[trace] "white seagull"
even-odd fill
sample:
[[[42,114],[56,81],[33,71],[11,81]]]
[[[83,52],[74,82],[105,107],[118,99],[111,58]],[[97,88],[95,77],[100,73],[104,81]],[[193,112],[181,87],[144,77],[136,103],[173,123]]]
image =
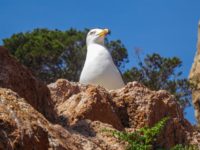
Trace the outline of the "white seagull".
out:
[[[111,90],[118,89],[124,86],[124,83],[121,76],[119,71],[115,65],[113,61],[112,57],[108,49],[105,47],[104,42],[105,36],[109,33],[109,29],[93,29],[88,32],[86,40],[87,48],[87,53],[85,63],[83,69],[81,73],[80,80],[79,82],[83,84],[88,84],[99,85],[107,89],[107,90]]]

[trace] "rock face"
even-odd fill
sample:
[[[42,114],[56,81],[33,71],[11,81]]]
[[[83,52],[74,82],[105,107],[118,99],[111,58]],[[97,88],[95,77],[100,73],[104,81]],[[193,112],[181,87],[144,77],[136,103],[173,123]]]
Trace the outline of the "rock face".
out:
[[[72,84],[66,80],[60,79],[55,83],[51,84],[48,86],[51,92],[52,98],[54,102],[58,101],[59,103],[56,108],[57,116],[62,119],[65,118],[66,122],[64,124],[68,125],[66,124],[72,125],[74,124],[81,119],[89,119],[93,121],[97,120],[106,123],[113,125],[116,128],[122,131],[123,127],[120,120],[115,112],[116,109],[114,104],[109,93],[104,89],[100,87],[89,86],[83,87],[78,87],[78,85],[74,84]],[[75,94],[70,94],[70,93],[74,93]]]
[[[191,125],[188,121],[184,119],[183,112],[180,108],[174,97],[167,92],[162,90],[158,91],[152,91],[140,84],[136,82],[132,82],[127,84],[124,88],[117,90],[111,92],[112,98],[116,104],[117,108],[117,113],[123,125],[128,128],[133,130],[141,128],[145,126],[152,126],[156,123],[163,118],[167,116],[171,118],[166,125],[164,131],[158,139],[154,147],[164,147],[168,149],[178,143],[194,143],[189,137],[193,137],[193,133],[196,133]],[[194,138],[200,140],[200,139],[196,137]]]
[[[0,87],[7,88],[12,90],[16,92],[22,97],[26,99],[29,104],[30,104],[36,109],[43,114],[49,119],[53,120],[53,106],[50,97],[49,89],[42,83],[35,78],[27,68],[22,65],[13,57],[9,55],[8,50],[2,47],[0,47]]]
[[[1,48],[0,57],[4,55],[0,61],[0,67],[3,71],[0,74],[0,149],[29,149],[46,150],[46,149],[71,150],[126,150],[127,143],[120,141],[109,134],[101,131],[104,129],[118,130],[132,132],[144,126],[152,126],[164,117],[169,116],[170,118],[161,134],[153,145],[155,149],[159,147],[164,147],[168,149],[177,144],[195,144],[200,146],[200,133],[183,117],[183,113],[173,96],[165,91],[152,91],[137,82],[128,83],[125,87],[117,90],[107,91],[103,88],[90,85],[87,86],[61,79],[47,86],[36,80],[27,69],[20,65],[15,59],[8,55],[7,51]],[[38,96],[36,98],[32,97],[32,93]],[[38,84],[42,86],[42,89],[38,88]],[[17,71],[21,76],[17,75]]]
[[[92,122],[88,120],[81,121],[72,127],[75,130],[70,129],[66,129],[59,125],[53,125],[38,112],[22,98],[14,92],[8,89],[0,88],[0,141],[0,149],[16,149],[23,150],[31,149],[44,150],[49,148],[54,149],[60,149],[75,150],[86,149],[84,150],[93,149],[115,149],[118,147],[122,149],[124,148],[123,145],[118,144],[116,139],[107,137],[99,134],[99,138],[93,139],[93,137],[97,136],[98,132],[100,132],[101,128],[111,128],[111,126],[102,123],[97,121],[96,122]],[[116,145],[112,145],[114,141]],[[110,140],[104,140],[108,138]],[[88,134],[88,137],[85,135]]]
[[[200,125],[200,22],[199,20],[198,31],[198,37],[197,46],[197,50],[194,60],[190,73],[190,76],[189,77],[193,83],[194,83],[196,87],[197,86],[193,92],[192,94],[194,107],[195,109],[195,115],[198,122],[199,127]]]

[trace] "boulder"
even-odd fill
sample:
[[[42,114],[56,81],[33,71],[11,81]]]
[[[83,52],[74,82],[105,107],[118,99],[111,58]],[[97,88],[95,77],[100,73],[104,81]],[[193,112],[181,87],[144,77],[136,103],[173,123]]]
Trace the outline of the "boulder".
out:
[[[110,137],[102,133],[102,128],[111,128],[110,125],[99,122],[93,122],[85,120],[81,120],[75,124],[70,128],[64,128],[58,124],[53,124],[48,121],[43,115],[35,110],[35,109],[16,93],[8,89],[0,88],[0,149],[6,149],[13,150],[11,149],[20,150],[34,149],[41,150],[53,149],[66,150],[81,150],[79,149],[88,150],[97,150],[108,149],[113,150],[117,149],[122,150],[124,149],[124,145],[111,136]]]
[[[197,120],[199,128],[200,126],[200,23],[199,21],[198,30],[198,36],[197,47],[196,54],[194,58],[194,61],[191,68],[189,77],[191,81],[194,85],[195,88],[193,89],[192,94],[193,103],[195,110],[195,116]]]
[[[55,109],[57,113],[58,118],[62,120],[66,120],[65,124],[67,125],[67,124],[71,125],[82,119],[89,119],[93,121],[99,121],[113,125],[114,128],[121,130],[123,129],[123,127],[120,120],[116,114],[115,111],[115,106],[114,106],[109,93],[104,89],[100,87],[96,87],[91,85],[86,86],[82,86],[74,83],[70,83],[69,81],[62,79],[58,79],[55,83],[51,84],[48,86],[51,92],[51,97],[54,102],[56,107]]]
[[[116,90],[110,92],[112,96],[112,99],[115,103],[117,108],[117,112],[116,112],[121,120],[122,124],[130,130],[134,131],[143,127],[147,126],[151,127],[163,118],[168,117],[170,118],[165,127],[163,132],[160,135],[157,141],[154,146],[158,148],[159,147],[164,147],[168,149],[173,146],[177,144],[187,144],[194,143],[191,140],[192,135],[198,133],[188,121],[184,118],[183,111],[180,107],[176,100],[172,95],[167,92],[163,90],[157,91],[152,91],[143,85],[137,82],[133,82],[127,84],[124,88]],[[198,136],[194,136],[196,140],[199,141],[200,139]],[[198,142],[194,142],[197,144]]]
[[[26,99],[29,104],[30,104],[36,109],[52,121],[54,120],[53,105],[53,104],[50,98],[50,94],[49,90],[46,85],[41,82],[41,81],[37,80],[27,68],[18,62],[15,58],[10,55],[9,56],[8,50],[3,47],[0,46],[0,87],[10,89],[16,92],[22,97]]]
[[[165,127],[163,131],[158,138],[157,142],[155,142],[154,147],[163,147],[168,148],[172,147],[177,144],[198,144],[200,140],[199,132],[184,118],[183,111],[180,107],[176,100],[174,96],[163,90],[157,91],[152,91],[143,85],[137,82],[128,83],[125,87],[120,89],[111,91],[107,91],[101,87],[97,86],[97,87],[90,85],[85,86],[78,83],[70,82],[64,79],[60,79],[55,82],[49,85],[48,86],[51,92],[51,97],[56,107],[55,109],[58,117],[59,117],[58,122],[62,123],[62,125],[71,128],[77,125],[81,121],[89,120],[92,122],[96,121],[100,122],[104,124],[111,124],[113,129],[121,130],[125,130],[131,132],[141,128],[147,126],[151,127],[163,118],[168,117],[170,118]],[[88,136],[98,134],[88,133],[89,129],[81,126],[81,128],[76,127],[76,130],[86,134]]]
[[[158,122],[160,120],[165,117],[169,117],[173,118],[177,117],[181,119],[184,119],[183,114],[183,112],[176,101],[174,97],[167,92],[163,90],[157,91],[152,91],[143,85],[137,82],[131,82],[133,83],[128,83],[124,88],[110,92],[112,97],[112,99],[115,103],[118,109],[117,108],[117,113],[125,127],[138,128],[140,128],[146,126],[151,126]]]

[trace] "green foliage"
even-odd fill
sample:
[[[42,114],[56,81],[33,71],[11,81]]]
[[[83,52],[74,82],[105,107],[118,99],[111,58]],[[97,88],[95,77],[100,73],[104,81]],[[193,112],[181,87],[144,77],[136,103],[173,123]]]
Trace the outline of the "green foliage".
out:
[[[180,144],[177,145],[170,149],[171,150],[199,150],[197,146],[194,145],[184,146]]]
[[[11,37],[3,40],[4,46],[8,48],[15,57],[26,66],[30,68],[35,75],[42,80],[48,83],[54,81],[59,78],[65,78],[72,81],[78,81],[85,59],[86,53],[86,46],[85,41],[86,35],[88,30],[80,31],[72,29],[65,31],[56,30],[40,29],[36,29],[31,32],[21,33],[12,35]],[[107,41],[107,45],[111,51],[112,56],[114,61],[118,68],[122,69],[124,65],[127,61],[127,51],[123,44],[119,40],[115,41],[111,41],[105,40]]]
[[[138,81],[142,83],[152,90],[161,90],[161,89],[169,91],[170,93],[174,95],[182,107],[184,107],[189,104],[190,104],[191,96],[191,85],[188,80],[189,79],[181,78],[182,72],[180,71],[179,70],[182,64],[181,60],[180,59],[176,57],[168,58],[162,57],[158,54],[154,53],[154,54],[146,56],[142,62],[138,53],[138,59],[139,60],[138,67],[134,67],[129,70],[125,71],[123,75],[125,82],[136,81]]]
[[[153,143],[156,139],[157,136],[161,131],[164,127],[168,119],[168,117],[164,118],[153,126],[154,127],[145,127],[138,130],[132,133],[117,131],[113,130],[109,130],[105,129],[102,131],[107,132],[112,134],[112,135],[120,140],[127,142],[128,144],[127,150],[152,150],[153,148]]]

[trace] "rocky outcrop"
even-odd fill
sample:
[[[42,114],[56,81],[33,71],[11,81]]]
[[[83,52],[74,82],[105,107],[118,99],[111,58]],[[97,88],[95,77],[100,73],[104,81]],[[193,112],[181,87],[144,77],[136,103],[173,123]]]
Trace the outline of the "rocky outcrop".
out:
[[[171,118],[166,125],[164,131],[158,139],[155,147],[159,146],[169,148],[179,143],[193,143],[189,137],[193,137],[192,133],[196,133],[192,126],[188,121],[184,119],[183,110],[179,106],[174,97],[167,92],[163,90],[157,91],[152,91],[140,84],[136,82],[132,82],[127,84],[124,88],[117,90],[111,92],[112,98],[116,104],[117,108],[117,113],[123,125],[128,128],[132,130],[138,129],[147,126],[152,126],[160,120],[165,117],[169,117]],[[200,139],[196,137],[195,139]]]
[[[170,118],[165,127],[154,144],[154,148],[162,147],[169,148],[177,144],[195,144],[200,146],[200,132],[185,119],[184,120],[183,112],[172,95],[165,91],[152,91],[137,82],[128,83],[125,87],[117,90],[107,91],[103,87],[88,85],[82,85],[78,83],[70,82],[64,79],[60,79],[53,83],[46,86],[34,78],[28,70],[19,63],[13,57],[9,56],[7,50],[0,48],[0,69],[3,69],[0,73],[0,149],[32,149],[43,150],[47,149],[86,150],[125,150],[127,143],[120,141],[107,133],[103,132],[103,129],[119,130],[123,131],[132,132],[144,126],[152,126],[164,117],[168,116]],[[41,89],[37,86],[41,84]]]
[[[166,126],[165,130],[160,136],[157,143],[155,143],[155,147],[158,146],[169,148],[179,143],[196,144],[200,141],[199,133],[193,129],[192,125],[188,121],[184,119],[183,110],[179,106],[174,97],[167,92],[162,90],[160,91],[152,91],[137,82],[129,83],[123,88],[118,90],[111,91],[109,92],[100,87],[95,87],[90,85],[86,86],[74,83],[68,81],[60,78],[57,82],[53,83],[48,86],[51,92],[51,95],[54,102],[58,101],[58,105],[56,107],[57,116],[59,116],[60,120],[64,120],[64,125],[72,126],[81,120],[88,119],[92,121],[98,121],[112,125],[112,127],[121,130],[125,130],[130,131],[134,131],[145,126],[151,126],[153,125],[163,118],[167,116],[171,118],[168,122]]]
[[[51,92],[52,99],[54,102],[58,102],[58,104],[55,103],[56,107],[57,116],[61,119],[65,119],[67,121],[63,124],[68,125],[66,124],[72,125],[74,124],[81,119],[89,119],[93,121],[97,120],[106,123],[110,124],[117,129],[121,130],[124,128],[123,127],[120,120],[116,114],[115,112],[116,110],[110,95],[106,90],[100,87],[90,86],[79,86],[74,83],[71,84],[71,83],[66,80],[60,79],[55,83],[51,84],[48,86]]]
[[[51,124],[43,115],[38,112],[22,98],[14,92],[8,89],[0,88],[0,145],[0,149],[16,149],[20,150],[35,149],[39,150],[52,149],[78,150],[82,149],[89,150],[95,149],[96,150],[105,149],[109,149],[113,150],[118,149],[124,149],[124,145],[120,144],[116,139],[110,136],[110,137],[104,134],[100,131],[104,128],[111,128],[111,126],[97,121],[81,120],[75,124],[70,128],[64,128],[58,124],[56,125]]]
[[[111,92],[112,97],[114,102],[115,102],[118,109],[117,112],[119,117],[121,117],[121,120],[124,126],[134,128],[140,128],[146,126],[152,126],[162,118],[169,116],[173,118],[178,118],[183,119],[183,115],[182,111],[179,106],[176,102],[175,98],[172,96],[167,92],[162,90],[158,91],[152,91],[137,82],[131,82],[133,83],[128,83],[124,88],[117,90]]]
[[[0,87],[10,89],[16,92],[22,97],[26,99],[28,103],[32,105],[33,107],[46,116],[49,120],[54,120],[53,115],[54,115],[53,110],[53,104],[50,98],[50,96],[49,89],[41,82],[37,80],[36,79],[27,68],[22,65],[13,57],[9,55],[8,50],[3,47],[0,47]]]
[[[198,31],[198,37],[197,46],[197,50],[194,60],[190,73],[189,77],[191,81],[194,85],[195,87],[192,93],[193,102],[195,110],[195,115],[199,126],[200,128],[200,22],[199,20]]]
[[[46,119],[39,113],[27,103],[14,92],[10,90],[6,89],[0,88],[0,113],[1,111],[0,120],[0,130],[1,134],[0,148],[3,149],[28,149],[32,147],[36,149],[43,149],[46,147],[50,144],[48,138],[49,135],[48,130],[50,130],[50,125]],[[51,134],[50,132],[50,136],[52,136]],[[61,145],[60,142],[59,145]]]

